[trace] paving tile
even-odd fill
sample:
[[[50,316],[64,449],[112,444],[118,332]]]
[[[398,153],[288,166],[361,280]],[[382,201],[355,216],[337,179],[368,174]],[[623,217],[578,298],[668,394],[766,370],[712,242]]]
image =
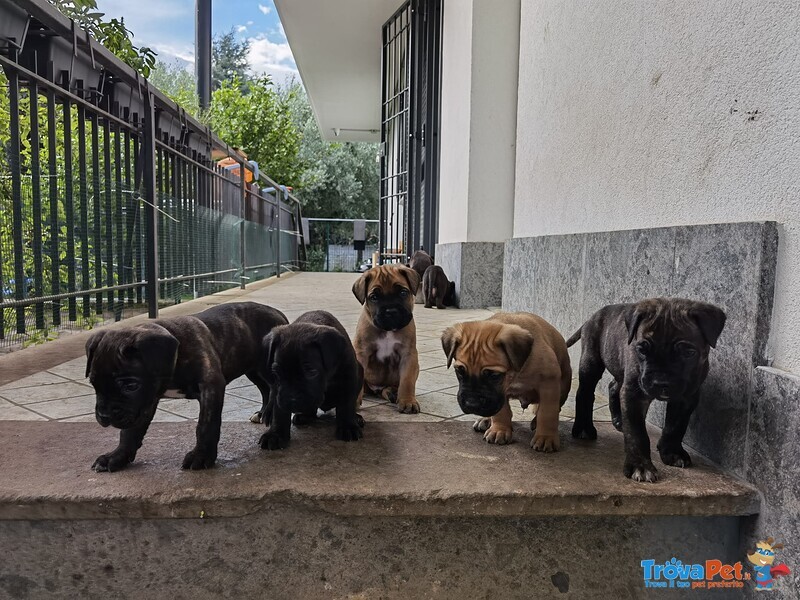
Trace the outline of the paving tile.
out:
[[[69,381],[65,379],[59,378],[63,382],[37,386],[12,389],[7,389],[0,391],[0,396],[17,404],[28,404],[42,402],[50,400],[71,398],[93,394],[95,390],[90,386]],[[53,377],[57,376],[46,374]]]
[[[95,394],[82,396],[28,404],[27,408],[52,419],[59,419],[90,414],[93,414],[95,409]]]
[[[65,418],[58,419],[59,422],[96,422],[96,418],[95,418],[94,414],[87,414]]]
[[[437,374],[430,371],[421,371],[417,380],[416,387],[417,393],[442,390],[443,389],[452,387],[457,384],[457,380],[455,374],[451,372],[447,374]]]
[[[457,416],[463,414],[454,396],[434,391],[422,394],[417,394],[416,398],[420,405],[421,412],[437,416],[448,418]]]
[[[199,415],[199,403],[197,400],[189,399],[162,399],[159,403],[159,409],[171,413],[191,419],[197,419]]]
[[[245,409],[249,410],[251,415],[260,409],[262,405],[261,401],[255,402],[251,400],[234,396],[229,394],[226,394],[223,406],[223,414]]]
[[[49,373],[53,374],[72,380],[84,383],[89,383],[85,376],[86,364],[86,357],[81,357],[58,365],[49,369]]]
[[[249,422],[251,417],[255,411],[249,407],[241,407],[227,412],[223,411],[222,418],[223,422]],[[264,428],[264,425],[257,424],[253,424],[254,429],[260,432],[260,428]]]
[[[154,417],[153,422],[182,422],[187,420],[186,418],[158,409],[157,409]]]
[[[236,379],[229,383],[226,389],[229,390],[235,389],[247,386],[253,386],[253,384],[245,375]]]
[[[229,385],[226,389],[226,397],[233,396],[246,399],[255,402],[262,403],[262,395],[259,389],[248,380],[249,385],[231,389]]]
[[[68,379],[55,374],[50,373],[46,371],[42,371],[23,378],[0,387],[0,394],[7,397],[10,395],[4,392],[15,389],[33,387],[51,384],[65,383]]]
[[[8,407],[0,407],[0,420],[15,420],[38,421],[47,421],[46,417],[40,415],[21,406],[12,406]]]

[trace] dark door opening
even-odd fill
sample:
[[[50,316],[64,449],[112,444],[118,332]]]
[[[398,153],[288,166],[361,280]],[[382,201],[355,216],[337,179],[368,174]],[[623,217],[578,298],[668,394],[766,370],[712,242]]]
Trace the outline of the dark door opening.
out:
[[[432,255],[437,241],[438,219],[438,199],[441,27],[441,0],[409,0],[383,25],[380,226],[380,263],[405,262],[416,249],[423,248]]]

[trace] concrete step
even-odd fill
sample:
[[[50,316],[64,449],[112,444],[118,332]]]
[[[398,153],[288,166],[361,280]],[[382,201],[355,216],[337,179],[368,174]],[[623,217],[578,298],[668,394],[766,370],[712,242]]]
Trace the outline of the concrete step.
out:
[[[597,442],[577,442],[569,437],[569,423],[562,423],[562,452],[546,456],[529,448],[530,432],[520,425],[511,446],[486,445],[468,422],[432,423],[368,423],[363,441],[347,444],[333,440],[333,423],[325,421],[294,432],[291,448],[280,452],[261,451],[256,444],[263,428],[245,423],[224,423],[218,467],[204,472],[180,471],[181,456],[194,445],[193,423],[154,423],[134,464],[123,473],[95,473],[88,468],[96,456],[116,446],[116,431],[88,423],[0,422],[0,544],[7,556],[0,563],[0,590],[8,574],[33,597],[128,596],[315,598],[362,597],[557,597],[568,588],[572,597],[595,597],[599,589],[627,598],[643,592],[641,559],[739,560],[739,531],[744,517],[759,512],[758,491],[696,458],[697,467],[685,470],[658,465],[663,479],[657,484],[637,484],[622,477],[622,434],[601,424]]]

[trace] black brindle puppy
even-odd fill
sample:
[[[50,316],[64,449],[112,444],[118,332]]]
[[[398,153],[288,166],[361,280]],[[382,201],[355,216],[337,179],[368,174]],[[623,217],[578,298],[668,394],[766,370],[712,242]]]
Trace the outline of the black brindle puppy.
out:
[[[624,434],[625,448],[624,475],[637,481],[656,482],[658,472],[651,461],[649,439],[644,421],[650,404],[653,399],[667,402],[665,426],[657,446],[662,462],[668,466],[691,467],[691,458],[681,445],[691,416],[698,403],[701,385],[709,372],[709,348],[714,348],[726,322],[726,314],[714,305],[689,300],[656,298],[633,304],[608,305],[597,312],[566,342],[569,347],[581,338],[582,344],[573,438],[596,439],[597,432],[592,422],[594,391],[606,368],[614,378],[609,387],[609,406],[614,426]]]
[[[291,424],[302,425],[316,419],[318,408],[327,411],[336,408],[336,438],[345,441],[356,441],[362,437],[363,419],[356,412],[363,383],[363,370],[357,360],[350,338],[342,325],[331,313],[324,311],[310,311],[302,315],[291,324],[277,327],[265,338],[266,358],[264,376],[272,382],[273,392],[267,412],[269,425],[266,433],[261,437],[260,444],[263,449],[273,450],[286,448],[289,444]]]
[[[98,457],[92,467],[98,471],[118,471],[133,461],[156,411],[159,399],[163,397],[185,397],[199,400],[200,410],[196,432],[196,446],[183,458],[182,469],[203,469],[213,466],[216,461],[225,388],[230,381],[244,375],[257,386],[266,402],[270,394],[269,383],[258,373],[263,361],[262,339],[275,327],[289,322],[281,312],[273,308],[251,302],[220,304],[196,315],[160,319],[140,325],[117,329],[101,329],[91,336],[86,345],[88,360],[86,373],[96,391],[96,419],[104,427],[110,425],[121,429],[119,446],[111,452]]]
[[[424,308],[432,308],[433,304],[439,309],[443,309],[447,306],[452,306],[454,302],[455,283],[448,280],[444,270],[439,265],[432,265],[426,269],[422,281],[424,304]]]

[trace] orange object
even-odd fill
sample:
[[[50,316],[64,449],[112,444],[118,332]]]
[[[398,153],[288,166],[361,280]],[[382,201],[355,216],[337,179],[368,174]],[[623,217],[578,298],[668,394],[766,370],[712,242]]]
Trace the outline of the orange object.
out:
[[[240,176],[240,163],[231,157],[226,157],[217,162],[218,166],[222,167],[231,172],[235,176]],[[251,183],[254,179],[254,174],[252,170],[246,167],[245,168],[245,183]]]

